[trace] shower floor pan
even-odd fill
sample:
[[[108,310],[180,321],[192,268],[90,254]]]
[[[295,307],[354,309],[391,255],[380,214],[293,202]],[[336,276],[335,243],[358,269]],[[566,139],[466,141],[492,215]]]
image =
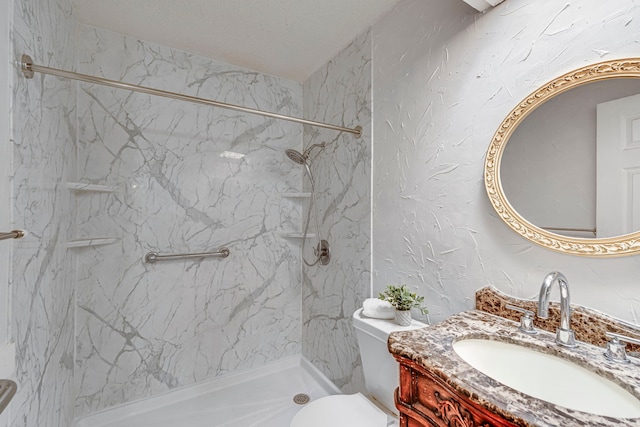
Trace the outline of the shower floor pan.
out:
[[[330,394],[335,394],[340,391],[307,361],[299,356],[270,364],[262,368],[241,373],[228,375],[202,383],[168,392],[158,396],[127,404],[103,411],[76,421],[74,427],[232,427],[279,427],[288,426],[295,413],[304,406],[294,402],[294,396],[301,394],[309,395],[311,401]]]

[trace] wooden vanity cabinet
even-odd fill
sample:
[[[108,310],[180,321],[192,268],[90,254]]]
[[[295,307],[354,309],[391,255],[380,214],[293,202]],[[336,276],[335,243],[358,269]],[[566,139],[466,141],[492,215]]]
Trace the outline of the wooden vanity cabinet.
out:
[[[438,377],[428,372],[421,366],[406,358],[395,356],[400,365],[400,385],[395,394],[395,403],[400,415],[400,427],[516,427],[517,425],[471,401],[454,390]]]

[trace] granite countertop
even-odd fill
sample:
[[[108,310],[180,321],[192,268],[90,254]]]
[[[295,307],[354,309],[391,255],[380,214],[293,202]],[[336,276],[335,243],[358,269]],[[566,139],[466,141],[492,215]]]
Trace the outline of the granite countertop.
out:
[[[388,348],[392,354],[408,358],[442,379],[454,389],[471,400],[519,425],[526,426],[640,426],[640,418],[614,418],[580,412],[562,407],[525,395],[490,378],[473,368],[459,357],[452,348],[453,342],[461,339],[476,338],[492,339],[522,345],[572,361],[614,382],[640,399],[640,361],[632,359],[630,364],[621,364],[609,361],[603,356],[604,348],[581,342],[574,348],[565,348],[555,344],[555,334],[544,331],[532,336],[518,331],[518,323],[482,311],[472,310],[454,315],[442,322],[432,326],[411,331],[392,332],[389,337]]]

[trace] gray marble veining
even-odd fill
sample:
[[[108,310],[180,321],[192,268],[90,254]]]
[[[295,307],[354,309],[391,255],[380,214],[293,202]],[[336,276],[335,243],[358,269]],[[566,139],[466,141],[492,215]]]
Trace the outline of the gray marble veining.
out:
[[[308,356],[347,391],[364,389],[351,315],[368,292],[370,255],[370,224],[369,213],[371,157],[370,36],[365,33],[304,85],[308,100],[302,113],[302,85],[82,25],[77,26],[70,1],[15,1],[14,52],[31,54],[38,63],[285,114],[364,128],[362,139],[325,130],[306,129],[305,145],[324,140],[331,144],[318,168],[323,228],[331,240],[335,256],[330,269],[304,272],[310,291],[305,294],[305,322],[301,322],[299,241],[282,239],[279,232],[300,230],[303,203],[282,197],[280,193],[302,191],[303,171],[285,160],[285,148],[303,148],[300,125],[44,76],[28,81],[17,78],[14,87],[14,168],[15,216],[31,234],[14,250],[15,271],[12,321],[18,349],[18,378],[22,387],[12,404],[12,425],[66,426],[79,416],[226,373],[254,367],[301,352],[303,327]],[[142,257],[150,250],[173,253],[213,250],[224,244],[232,250],[230,258],[146,265]],[[115,238],[117,243],[67,249],[66,241],[104,237]],[[69,191],[66,181],[111,186],[116,192]]]
[[[487,377],[462,360],[455,352],[452,346],[454,341],[467,338],[493,339],[525,346],[569,360],[599,374],[640,398],[640,363],[636,359],[629,365],[618,364],[604,359],[603,348],[580,342],[577,348],[565,348],[555,344],[555,334],[543,331],[533,336],[519,332],[516,322],[480,311],[473,310],[457,314],[434,326],[407,332],[395,332],[390,335],[388,345],[391,353],[409,358],[446,381],[451,386],[479,404],[524,426],[544,427],[582,425],[587,426],[636,426],[640,424],[640,419],[611,418],[572,410],[530,397]]]
[[[64,184],[75,171],[76,103],[75,85],[63,79],[41,76],[28,80],[21,75],[14,61],[23,53],[28,53],[45,65],[72,70],[75,63],[75,22],[71,0],[16,0],[11,7],[3,8],[2,13],[13,12],[11,39],[13,43],[12,62],[12,160],[11,183],[12,188],[13,228],[27,229],[27,236],[12,243],[11,266],[11,336],[16,344],[16,380],[19,390],[7,409],[12,427],[55,427],[71,425],[73,420],[73,342],[74,288],[71,257],[65,247],[65,242],[71,235],[75,216],[70,203],[70,195]],[[7,58],[2,58],[5,67]]]
[[[290,165],[283,152],[287,148],[301,149],[303,129],[297,124],[81,83],[78,92],[79,129],[78,142],[78,181],[117,186],[116,193],[77,193],[77,237],[107,236],[121,239],[115,244],[75,250],[78,265],[75,375],[77,416],[231,372],[255,367],[301,352],[299,246],[279,237],[280,232],[300,230],[301,207],[281,197],[283,191],[301,191],[302,171]],[[295,116],[302,116],[302,85],[87,26],[79,26],[79,72]],[[144,264],[145,252],[186,253],[215,250],[226,245],[232,253],[228,258]]]
[[[321,236],[330,242],[332,255],[331,263],[327,266],[303,267],[303,354],[344,392],[364,391],[364,381],[356,336],[352,324],[352,314],[369,294],[371,246],[370,191],[371,169],[371,34],[367,32],[356,39],[324,66],[311,76],[304,86],[304,118],[339,124],[350,127],[363,126],[363,134],[360,138],[321,129],[305,128],[304,138],[305,148],[315,143],[327,142],[327,148],[316,157],[312,165],[318,196]],[[310,244],[306,246],[306,257],[311,258]],[[305,176],[305,185],[310,188]]]

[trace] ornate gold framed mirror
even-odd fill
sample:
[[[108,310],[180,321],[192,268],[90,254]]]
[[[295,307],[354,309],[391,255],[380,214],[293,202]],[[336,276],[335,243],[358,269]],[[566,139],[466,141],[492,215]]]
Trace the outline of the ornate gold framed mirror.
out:
[[[485,187],[490,200],[499,217],[514,231],[530,241],[552,250],[567,254],[596,257],[612,257],[640,253],[640,223],[630,218],[630,229],[618,228],[619,223],[626,222],[615,218],[605,219],[605,208],[612,210],[612,203],[606,198],[612,194],[621,194],[629,199],[624,206],[636,207],[635,217],[640,219],[640,200],[634,200],[628,187],[635,185],[635,191],[640,195],[640,160],[633,172],[623,176],[617,171],[613,174],[622,184],[602,178],[599,172],[606,159],[596,159],[605,143],[617,137],[603,132],[599,117],[596,130],[595,115],[615,101],[633,97],[616,95],[613,101],[605,97],[619,90],[621,83],[631,83],[633,95],[638,95],[631,103],[637,110],[637,117],[632,117],[626,125],[613,125],[614,130],[635,135],[640,153],[640,58],[627,58],[600,62],[571,71],[549,82],[529,95],[512,110],[502,122],[492,139],[487,152],[484,171]],[[550,151],[538,150],[537,145],[551,139],[545,136],[536,141],[537,130],[553,126],[544,121],[521,127],[532,130],[522,145],[525,158],[505,168],[505,151],[510,141],[527,117],[541,116],[539,108],[544,104],[551,105],[559,102],[559,94],[578,93],[588,86],[595,87],[606,83],[615,85],[608,87],[600,86],[598,101],[584,113],[594,116],[593,124],[569,126],[570,130],[593,128],[593,136],[587,137],[588,154],[585,160],[573,150],[560,147],[559,151],[568,151],[570,156],[550,168],[558,173],[551,183],[544,181],[548,174],[544,170],[533,176],[521,171],[522,165],[533,164],[532,168],[539,169],[534,157],[539,157],[539,165],[552,164],[563,156]],[[574,97],[569,105],[550,107],[547,117],[563,112],[570,118],[583,101]],[[556,188],[584,169],[594,170],[580,178],[564,195],[553,194]],[[548,224],[554,218],[574,218],[591,224],[574,228],[569,225]],[[553,209],[568,198],[568,205],[578,206],[577,213],[559,214]],[[517,186],[505,193],[512,181],[532,183],[526,190]],[[538,196],[539,188],[551,188],[552,196]],[[514,179],[504,171],[517,170],[523,175]],[[576,197],[580,193],[587,193],[586,202]],[[563,143],[548,143],[556,150]],[[573,136],[558,136],[562,140],[574,139]],[[555,212],[555,216],[546,216],[544,211]],[[558,117],[557,122],[567,122],[564,117]],[[519,202],[514,205],[516,198],[531,202]],[[539,151],[543,153],[530,157]]]

